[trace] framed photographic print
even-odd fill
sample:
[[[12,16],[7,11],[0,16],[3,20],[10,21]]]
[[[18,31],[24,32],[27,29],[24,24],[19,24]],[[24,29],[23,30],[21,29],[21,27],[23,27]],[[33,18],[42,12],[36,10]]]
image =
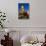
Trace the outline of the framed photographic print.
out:
[[[18,3],[18,19],[29,19],[29,3]]]

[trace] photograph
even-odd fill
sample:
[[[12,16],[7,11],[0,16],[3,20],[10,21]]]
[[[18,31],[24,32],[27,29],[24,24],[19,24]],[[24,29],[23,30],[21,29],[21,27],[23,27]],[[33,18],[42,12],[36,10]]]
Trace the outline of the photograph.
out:
[[[29,3],[18,3],[18,19],[29,19]]]
[[[46,46],[46,0],[0,0],[0,46]]]

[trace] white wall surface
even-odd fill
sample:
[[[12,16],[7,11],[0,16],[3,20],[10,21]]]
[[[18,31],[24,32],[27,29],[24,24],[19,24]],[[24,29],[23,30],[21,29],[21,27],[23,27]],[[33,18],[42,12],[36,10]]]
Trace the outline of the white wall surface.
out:
[[[20,0],[0,0],[0,10],[5,11],[6,12],[7,18],[8,19],[8,22],[5,24],[6,27],[46,27],[46,0],[30,0],[28,1],[28,0],[27,1],[26,0],[22,0],[20,1]],[[30,3],[30,9],[32,4],[32,13],[31,13],[31,11],[30,11],[30,19],[27,20],[20,20],[18,19],[18,4],[19,2],[29,2]],[[32,2],[32,3],[31,2]],[[31,15],[32,14],[32,15]]]

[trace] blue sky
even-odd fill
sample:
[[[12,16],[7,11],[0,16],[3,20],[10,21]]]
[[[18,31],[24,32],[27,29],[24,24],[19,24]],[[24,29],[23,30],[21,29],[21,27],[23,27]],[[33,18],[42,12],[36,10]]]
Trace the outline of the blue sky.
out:
[[[20,10],[22,5],[24,5],[24,7],[25,11],[29,11],[29,3],[18,3],[18,9]]]

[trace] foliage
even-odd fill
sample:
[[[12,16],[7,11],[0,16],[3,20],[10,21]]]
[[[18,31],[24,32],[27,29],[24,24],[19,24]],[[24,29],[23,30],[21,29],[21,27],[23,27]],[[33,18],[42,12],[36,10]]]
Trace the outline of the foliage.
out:
[[[3,26],[6,19],[6,16],[4,12],[0,11],[0,27],[3,28],[5,26]]]

